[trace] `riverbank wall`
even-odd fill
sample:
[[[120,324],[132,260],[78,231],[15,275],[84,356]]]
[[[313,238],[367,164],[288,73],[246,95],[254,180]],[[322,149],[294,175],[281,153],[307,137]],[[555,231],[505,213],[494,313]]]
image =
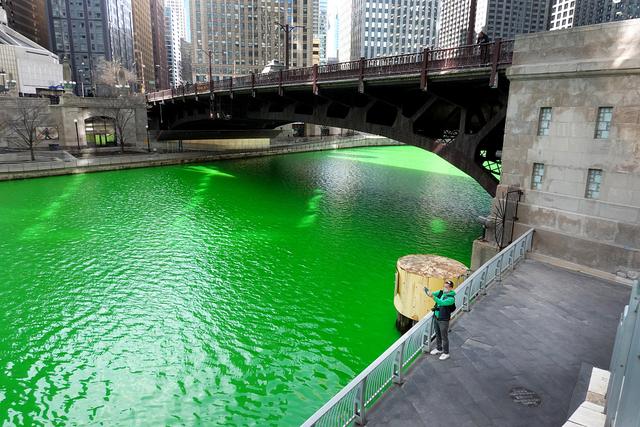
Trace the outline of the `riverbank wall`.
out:
[[[360,136],[361,137],[337,140],[273,145],[266,149],[246,150],[236,150],[221,152],[193,151],[174,153],[141,153],[113,155],[70,160],[24,162],[0,164],[0,181],[96,172],[158,166],[183,164],[258,157],[294,153],[377,146],[388,146],[405,145],[391,139],[378,137]]]

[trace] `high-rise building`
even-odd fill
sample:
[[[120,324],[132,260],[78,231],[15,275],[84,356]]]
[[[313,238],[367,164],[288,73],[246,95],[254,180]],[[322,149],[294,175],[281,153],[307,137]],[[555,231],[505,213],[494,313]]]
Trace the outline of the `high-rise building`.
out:
[[[555,30],[569,28],[573,27],[574,21],[575,6],[576,0],[552,0],[550,13],[549,16],[549,30]]]
[[[397,55],[414,52],[435,44],[436,36],[436,25],[438,13],[438,0],[351,0],[350,5],[346,1],[340,16],[340,21],[347,20],[341,26],[339,48],[340,60],[353,60],[363,57],[369,58],[383,56]]]
[[[133,23],[134,45],[135,68],[137,78],[141,91],[147,91],[151,82],[155,80],[151,17],[151,9],[149,0],[134,0],[132,13]]]
[[[181,64],[182,68],[181,72],[183,80],[187,82],[194,82],[193,76],[192,57],[192,44],[183,39],[181,41],[181,54],[182,62]]]
[[[314,2],[314,43],[315,45],[317,40],[318,47],[319,63],[323,65],[327,63],[327,0],[318,0]]]
[[[335,3],[330,4],[327,13],[327,40],[326,51],[327,63],[336,63],[338,60],[339,48],[338,46],[340,35],[339,27],[340,23],[339,6]]]
[[[469,26],[474,24],[472,19],[475,19],[475,13],[471,17],[471,9],[476,7],[476,0],[452,0],[448,1],[442,1],[440,5],[440,12],[438,22],[436,47],[447,48],[467,44],[469,41]]]
[[[337,15],[338,38],[337,42],[338,52],[338,62],[346,62],[351,60],[352,56],[351,54],[352,50],[351,46],[352,40],[352,26],[354,7],[353,0],[344,0],[339,3]]]
[[[165,44],[169,69],[169,80],[171,85],[175,86],[183,83],[182,70],[181,40],[185,38],[185,17],[183,0],[164,0]]]
[[[441,2],[440,24],[439,25],[437,46],[443,48],[454,47],[475,42],[475,35],[482,30],[493,40],[497,38],[512,38],[517,34],[538,32],[547,30],[550,9],[548,0],[447,0]],[[473,31],[469,32],[470,27]]]
[[[193,48],[193,67],[195,76],[198,81],[208,81],[209,65],[208,51],[212,52],[212,78],[216,80],[223,77],[258,72],[269,62],[275,59],[285,63],[285,33],[276,23],[292,25],[296,27],[290,31],[290,67],[311,66],[313,57],[314,3],[319,0],[236,0],[232,2],[223,0],[190,0],[191,22],[191,41]]]
[[[550,30],[569,28],[576,26],[590,25],[599,23],[617,21],[629,19],[640,18],[640,0],[553,0],[551,7],[549,26]]]
[[[48,23],[46,1],[44,0],[1,0],[0,4],[7,13],[8,26],[46,49],[49,49],[49,27]]]
[[[553,0],[552,5],[549,26],[551,30],[587,25],[624,20],[629,19],[640,18],[640,0]]]
[[[75,80],[85,93],[93,92],[96,82],[96,67],[103,59],[120,65],[123,69],[134,70],[134,58],[132,20],[131,0],[77,0],[73,1],[59,0],[47,0],[51,33],[51,50],[69,62]]]
[[[153,84],[150,84],[150,89],[160,90],[169,88],[169,77],[168,72],[169,66],[167,56],[165,41],[164,0],[150,0],[150,13],[152,25],[152,39],[153,51],[154,77]]]

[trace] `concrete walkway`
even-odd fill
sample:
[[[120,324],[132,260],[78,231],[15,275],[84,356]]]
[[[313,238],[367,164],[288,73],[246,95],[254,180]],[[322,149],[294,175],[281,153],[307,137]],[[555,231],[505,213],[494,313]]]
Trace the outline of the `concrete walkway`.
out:
[[[367,427],[388,426],[560,426],[568,419],[569,404],[583,363],[608,369],[615,334],[620,315],[629,298],[630,288],[565,270],[532,260],[525,260],[500,284],[495,285],[481,301],[451,325],[451,359],[442,362],[431,356],[425,356],[414,363],[403,385],[389,391],[367,416]],[[513,401],[509,394],[514,387],[523,387],[538,394],[543,402],[538,407],[527,407]]]
[[[386,138],[361,136],[336,140],[322,140],[315,142],[292,143],[288,144],[280,142],[268,148],[248,150],[228,150],[215,152],[209,151],[191,151],[176,153],[142,153],[84,158],[71,160],[45,161],[10,163],[0,163],[0,181],[7,180],[62,175],[134,168],[192,163],[198,163],[222,160],[236,159],[305,152],[350,148],[380,146],[405,145],[396,141]]]

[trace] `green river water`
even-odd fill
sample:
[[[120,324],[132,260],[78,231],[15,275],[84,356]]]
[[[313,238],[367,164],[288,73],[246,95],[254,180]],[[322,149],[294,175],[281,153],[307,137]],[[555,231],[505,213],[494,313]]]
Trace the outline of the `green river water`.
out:
[[[433,154],[413,147],[377,147],[288,155],[204,164],[140,169],[0,183],[0,425],[298,425],[398,338],[392,299],[396,258],[411,253],[438,253],[469,264],[472,240],[482,233],[473,218],[488,211],[490,198],[476,182]]]

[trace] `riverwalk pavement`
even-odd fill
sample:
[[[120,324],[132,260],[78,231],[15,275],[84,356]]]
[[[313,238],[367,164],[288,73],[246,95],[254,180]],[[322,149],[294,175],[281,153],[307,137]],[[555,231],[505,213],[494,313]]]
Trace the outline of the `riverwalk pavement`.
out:
[[[264,149],[211,151],[190,151],[171,153],[148,153],[142,152],[123,155],[119,154],[89,158],[77,158],[67,155],[62,159],[47,161],[0,162],[0,181],[16,179],[103,171],[144,167],[207,162],[221,160],[235,159],[304,152],[363,147],[399,145],[404,145],[396,141],[380,137],[359,136],[350,138],[300,142],[277,141],[269,147]]]
[[[622,311],[629,298],[631,288],[532,260],[526,260],[500,283],[490,288],[487,295],[450,326],[450,360],[439,361],[436,356],[427,355],[414,362],[403,385],[390,390],[367,415],[367,427],[390,426],[460,426],[560,426],[567,420],[573,393],[582,367],[590,365],[608,370],[617,325]],[[526,406],[510,398],[511,391],[526,403],[535,404],[538,397],[541,403],[537,406]],[[524,394],[523,389],[534,392],[537,396]]]

